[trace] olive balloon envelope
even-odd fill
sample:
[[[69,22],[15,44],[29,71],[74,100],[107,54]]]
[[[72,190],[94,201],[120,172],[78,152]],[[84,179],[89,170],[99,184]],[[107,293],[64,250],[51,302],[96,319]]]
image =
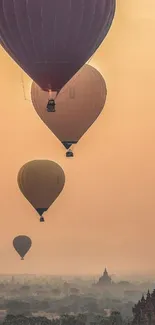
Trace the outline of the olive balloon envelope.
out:
[[[64,186],[65,182],[65,176],[64,172],[60,166],[56,163],[52,161],[48,160],[34,160],[29,162],[22,166],[19,172],[17,177],[18,185],[22,193],[25,197],[31,204],[33,206],[40,216],[40,221],[44,221],[43,214],[47,210],[60,194]]]
[[[48,127],[62,143],[67,150],[73,143],[77,143],[79,140],[97,118],[101,112],[104,106],[106,99],[107,91],[105,82],[103,76],[95,68],[91,66],[86,64],[80,70],[64,87],[57,97],[56,112],[53,114],[47,112],[45,108],[48,96],[48,93],[42,90],[36,83],[32,82],[31,93],[31,97],[33,105],[37,113],[43,121]]]
[[[17,253],[20,255],[22,261],[23,259],[24,261],[24,257],[27,253],[31,247],[32,243],[31,239],[27,236],[23,235],[18,235],[20,236],[15,237],[13,241],[13,245]]]
[[[0,0],[0,42],[3,47],[8,53],[19,65],[42,89],[47,90],[51,89],[57,92],[61,89],[94,53],[105,38],[112,23],[115,12],[116,0],[39,0],[27,1],[29,0]]]

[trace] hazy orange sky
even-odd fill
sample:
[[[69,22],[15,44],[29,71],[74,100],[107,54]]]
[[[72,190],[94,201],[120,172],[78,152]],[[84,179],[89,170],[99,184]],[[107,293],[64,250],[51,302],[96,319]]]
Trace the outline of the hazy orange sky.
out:
[[[0,273],[27,273],[86,274],[101,273],[106,265],[111,273],[124,274],[131,273],[155,273],[154,243],[155,223],[155,4],[154,0],[117,0],[117,9],[113,25],[105,41],[89,63],[96,68],[104,75],[107,86],[108,94],[104,111],[95,123],[74,149],[75,156],[73,160],[66,158],[64,149],[56,138],[42,122],[33,108],[30,98],[31,81],[4,51],[0,48],[1,71],[0,75],[1,103],[0,134],[1,165],[0,172],[1,182]],[[60,164],[66,173],[66,184],[63,192],[46,214],[46,220],[44,224],[40,223],[34,210],[22,195],[18,188],[16,180],[18,171],[23,164],[32,159],[51,159]],[[12,241],[15,236],[21,234],[31,236],[33,244],[23,263],[12,247]],[[25,100],[22,85],[22,76],[24,81],[24,86],[27,100]]]

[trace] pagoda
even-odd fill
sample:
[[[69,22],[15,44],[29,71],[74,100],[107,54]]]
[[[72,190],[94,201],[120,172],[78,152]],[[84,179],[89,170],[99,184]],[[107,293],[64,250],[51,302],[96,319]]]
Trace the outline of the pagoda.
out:
[[[105,268],[103,275],[101,276],[96,284],[98,286],[108,286],[112,284],[112,282],[111,278],[108,273],[107,269]]]

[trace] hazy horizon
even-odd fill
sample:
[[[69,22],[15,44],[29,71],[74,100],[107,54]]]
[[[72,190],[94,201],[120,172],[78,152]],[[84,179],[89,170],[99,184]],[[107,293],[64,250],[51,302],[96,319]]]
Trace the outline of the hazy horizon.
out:
[[[42,276],[46,276],[62,278],[83,278],[85,279],[90,278],[88,279],[98,278],[103,275],[104,270],[99,273],[71,273],[56,273],[58,274],[50,273],[23,273],[13,272],[15,273],[8,272],[4,273],[0,273],[0,277],[3,276],[32,276],[37,277]],[[109,276],[111,277],[113,281],[117,280],[118,279],[124,280],[129,279],[129,278],[134,280],[137,279],[137,281],[140,280],[154,280],[155,282],[155,272],[145,273],[120,273],[114,274],[108,271]]]

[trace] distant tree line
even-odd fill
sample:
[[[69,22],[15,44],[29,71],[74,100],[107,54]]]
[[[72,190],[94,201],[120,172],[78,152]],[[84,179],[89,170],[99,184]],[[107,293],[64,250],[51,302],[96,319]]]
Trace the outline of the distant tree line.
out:
[[[96,315],[94,316],[92,321],[88,321],[87,316],[86,314],[80,314],[76,316],[70,315],[65,314],[56,319],[50,320],[45,317],[27,317],[23,315],[7,315],[5,319],[2,324],[5,325],[128,325],[131,323],[127,320],[123,321],[121,314],[117,311],[113,311],[110,317],[106,317],[101,315]]]
[[[50,313],[55,313],[59,315],[72,313],[76,314],[81,313],[81,314],[88,313],[96,313],[104,315],[105,309],[118,310],[122,314],[123,318],[132,317],[132,307],[135,305],[131,302],[122,303],[122,301],[118,299],[106,299],[98,300],[93,297],[87,296],[84,297],[73,295],[59,299],[45,299],[40,301],[36,299],[31,298],[27,301],[24,301],[15,299],[5,300],[1,309],[6,309],[8,314],[16,315],[19,314],[19,310],[22,315],[27,316],[32,316],[32,313],[39,312],[37,311],[42,311]]]

